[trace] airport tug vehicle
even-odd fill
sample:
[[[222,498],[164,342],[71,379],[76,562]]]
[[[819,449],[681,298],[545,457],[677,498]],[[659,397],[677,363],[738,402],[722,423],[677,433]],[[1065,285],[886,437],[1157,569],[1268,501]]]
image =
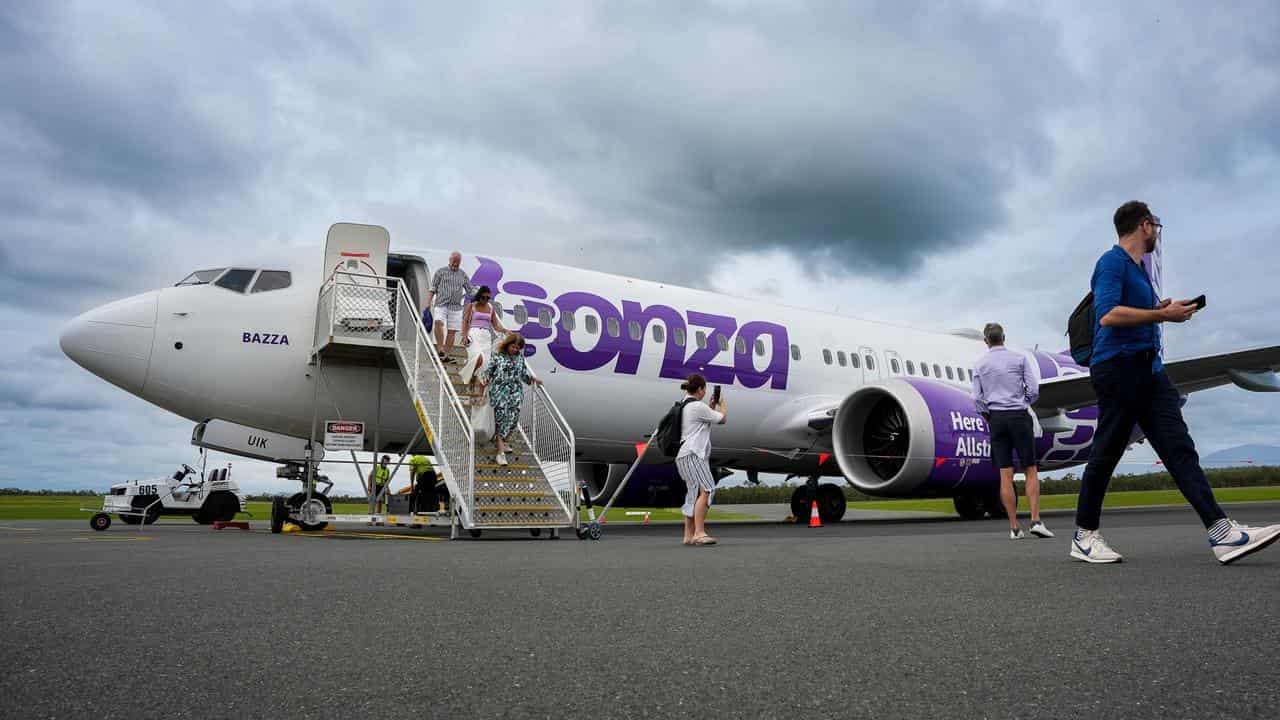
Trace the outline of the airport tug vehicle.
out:
[[[152,524],[162,516],[190,516],[200,525],[233,520],[236,514],[244,510],[245,498],[234,481],[230,479],[230,465],[201,473],[184,463],[171,477],[165,479],[135,480],[114,485],[103,499],[102,508],[81,508],[94,513],[89,524],[95,530],[102,531],[110,527],[112,514],[128,525]]]

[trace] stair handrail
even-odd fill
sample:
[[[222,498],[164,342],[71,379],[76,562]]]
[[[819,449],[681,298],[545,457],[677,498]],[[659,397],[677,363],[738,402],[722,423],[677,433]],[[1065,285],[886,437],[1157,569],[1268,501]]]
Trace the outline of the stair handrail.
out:
[[[518,427],[528,446],[529,451],[570,523],[576,527],[578,523],[575,468],[576,448],[576,436],[544,385],[534,383],[522,406]],[[546,471],[549,463],[563,463],[565,467],[565,476],[562,487],[558,487]],[[549,458],[539,450],[548,442],[553,442],[562,448],[563,459]],[[539,420],[540,415],[546,415],[551,427],[540,431],[545,434],[540,437],[538,429],[546,427]],[[556,438],[544,437],[549,428],[556,432]]]

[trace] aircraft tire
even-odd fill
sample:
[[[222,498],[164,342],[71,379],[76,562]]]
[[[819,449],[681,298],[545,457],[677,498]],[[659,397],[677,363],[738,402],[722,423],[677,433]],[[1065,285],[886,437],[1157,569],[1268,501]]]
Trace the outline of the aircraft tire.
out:
[[[531,528],[530,533],[532,537],[537,538],[541,536],[542,532],[541,528]]]
[[[303,492],[299,492],[290,497],[287,503],[290,508],[294,510],[300,509],[306,500],[306,494]],[[328,524],[327,522],[313,523],[303,523],[299,521],[298,524],[302,530],[310,532],[319,531],[323,530]],[[322,502],[327,514],[332,513],[332,503],[326,495],[316,492],[312,492],[312,500],[318,500]]]
[[[984,505],[977,496],[969,495],[958,495],[953,498],[953,503],[956,511],[963,520],[980,520],[985,516],[986,510]]]
[[[481,537],[482,533],[480,529],[473,528],[468,531],[471,538],[477,538]]]
[[[793,490],[790,502],[791,513],[795,518],[795,523],[803,525],[807,525],[811,509],[809,503],[809,492],[807,486],[801,485]],[[822,511],[820,507],[820,517]]]
[[[207,525],[212,524],[213,520],[204,515],[200,512],[192,513],[192,519],[197,523],[203,525]]]
[[[841,487],[833,483],[824,483],[818,487],[818,497],[819,517],[824,524],[840,522],[847,510],[847,500]]]

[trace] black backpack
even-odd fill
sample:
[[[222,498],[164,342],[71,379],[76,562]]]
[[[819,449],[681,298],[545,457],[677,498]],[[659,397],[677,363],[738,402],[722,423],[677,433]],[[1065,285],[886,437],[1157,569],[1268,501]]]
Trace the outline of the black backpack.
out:
[[[1090,364],[1093,346],[1095,322],[1094,311],[1094,295],[1091,290],[1082,300],[1072,312],[1069,319],[1067,332],[1071,356],[1077,364],[1086,367]]]
[[[681,444],[683,409],[691,402],[695,402],[696,398],[687,398],[674,404],[670,410],[663,416],[654,435],[653,442],[665,456],[673,458],[677,456]]]

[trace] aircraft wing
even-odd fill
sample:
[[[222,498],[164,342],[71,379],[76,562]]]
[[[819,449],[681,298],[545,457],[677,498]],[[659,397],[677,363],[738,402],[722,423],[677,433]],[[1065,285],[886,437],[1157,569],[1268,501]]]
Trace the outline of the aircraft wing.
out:
[[[1243,389],[1255,392],[1280,392],[1280,378],[1275,371],[1280,368],[1280,345],[1190,358],[1164,363],[1164,368],[1174,385],[1184,394],[1232,383]],[[1093,404],[1096,400],[1088,375],[1067,375],[1041,381],[1039,398],[1033,406],[1037,414],[1043,417]]]

